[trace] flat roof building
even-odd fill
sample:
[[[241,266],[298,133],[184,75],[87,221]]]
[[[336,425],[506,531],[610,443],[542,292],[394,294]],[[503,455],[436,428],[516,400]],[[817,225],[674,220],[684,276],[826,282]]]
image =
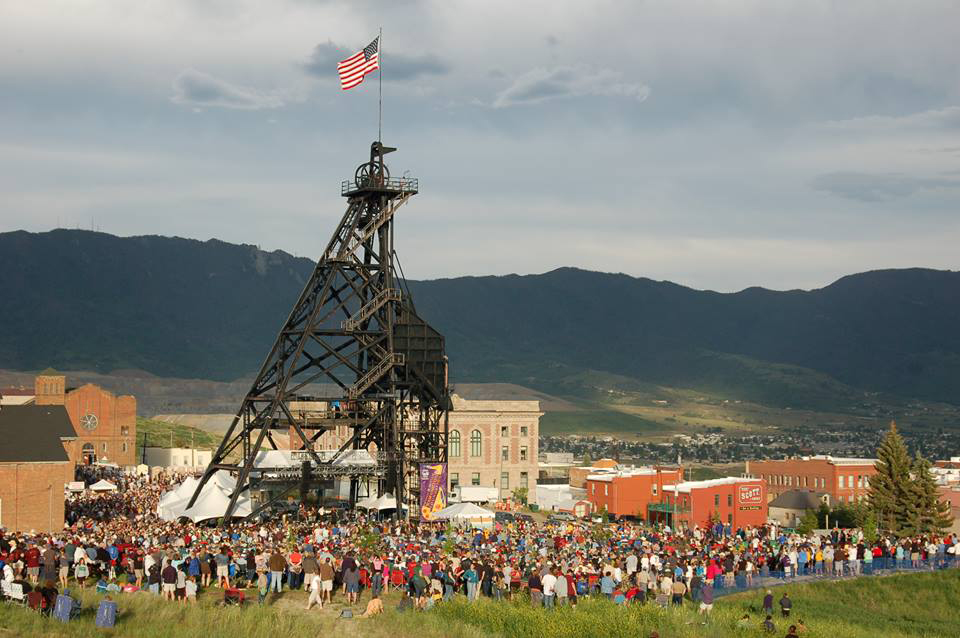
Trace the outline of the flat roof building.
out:
[[[820,455],[780,460],[746,461],[744,477],[760,479],[765,483],[768,497],[772,499],[787,491],[798,489],[807,489],[830,495],[831,502],[840,503],[853,503],[863,501],[869,492],[869,479],[877,473],[875,467],[876,459],[862,458],[849,458]]]
[[[660,514],[667,517],[668,524],[673,514],[680,525],[706,527],[714,520],[730,525],[732,529],[760,526],[767,522],[768,510],[765,486],[761,480],[741,477],[726,477],[716,479],[697,481],[687,481],[674,485],[663,486],[664,502]]]
[[[650,505],[661,503],[664,485],[675,483],[682,480],[682,468],[650,467],[618,469],[598,468],[596,472],[585,476],[586,497],[595,511],[605,510],[611,515],[618,517],[632,517],[650,521]]]

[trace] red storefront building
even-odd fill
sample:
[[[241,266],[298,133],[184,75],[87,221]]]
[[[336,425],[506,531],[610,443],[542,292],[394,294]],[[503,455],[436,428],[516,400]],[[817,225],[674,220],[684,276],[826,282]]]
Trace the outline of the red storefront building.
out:
[[[871,477],[876,474],[875,459],[849,458],[826,456],[810,456],[798,458],[779,460],[748,461],[745,466],[745,476],[760,479],[766,485],[770,500],[785,492],[798,489],[811,490],[819,494],[829,494],[830,503],[855,503],[865,500],[869,491]]]
[[[687,527],[698,526],[702,528],[717,520],[729,525],[734,529],[763,525],[767,521],[768,511],[765,485],[761,480],[736,477],[727,477],[701,481],[689,481],[663,486],[663,502],[661,506],[653,508],[660,517],[651,520],[662,520],[672,525],[674,520]]]
[[[604,510],[614,517],[628,517],[646,520],[650,518],[649,506],[661,503],[665,485],[675,483],[682,479],[682,468],[641,467],[630,469],[612,469],[587,475],[585,484],[587,495],[595,513]]]

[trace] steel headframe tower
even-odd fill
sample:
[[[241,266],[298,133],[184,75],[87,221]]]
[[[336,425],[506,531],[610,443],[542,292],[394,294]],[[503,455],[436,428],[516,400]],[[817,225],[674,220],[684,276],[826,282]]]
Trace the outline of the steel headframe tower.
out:
[[[347,198],[346,211],[283,327],[190,501],[191,507],[212,475],[222,469],[236,474],[237,484],[222,520],[231,518],[241,492],[282,479],[291,487],[313,478],[350,477],[351,501],[355,502],[360,477],[377,477],[379,493],[391,493],[416,516],[419,512],[419,463],[447,462],[447,411],[450,404],[443,337],[418,316],[405,282],[395,263],[393,221],[397,210],[419,191],[416,178],[391,178],[383,156],[397,149],[373,142],[369,161],[358,167],[354,179],[342,182],[341,195]],[[291,467],[266,467],[256,459],[263,449],[278,449],[273,436],[280,434],[303,446],[300,477],[289,476]],[[351,434],[335,453],[318,454],[314,445],[323,434],[345,424]],[[375,463],[351,463],[351,451],[368,450]],[[322,411],[302,409],[304,405],[324,406]]]

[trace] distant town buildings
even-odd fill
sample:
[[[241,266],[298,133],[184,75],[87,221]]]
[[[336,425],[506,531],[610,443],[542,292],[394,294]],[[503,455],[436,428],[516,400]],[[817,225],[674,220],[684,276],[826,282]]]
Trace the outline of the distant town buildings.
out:
[[[205,468],[210,464],[212,457],[212,451],[189,448],[175,448],[147,447],[143,450],[143,463],[150,467],[160,467],[178,470],[197,470]]]
[[[854,503],[864,501],[868,493],[870,477],[877,473],[875,467],[876,460],[867,458],[843,458],[828,456],[806,456],[797,458],[779,460],[747,461],[745,465],[744,477],[761,479],[765,484],[770,500],[785,492],[798,489],[806,489],[829,495],[831,503]]]

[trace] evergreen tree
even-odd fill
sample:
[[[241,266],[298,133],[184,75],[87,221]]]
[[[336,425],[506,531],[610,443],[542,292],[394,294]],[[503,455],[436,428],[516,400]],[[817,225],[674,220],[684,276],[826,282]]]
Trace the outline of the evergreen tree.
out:
[[[820,521],[818,521],[817,510],[809,509],[811,510],[806,510],[797,528],[800,533],[806,535],[819,528]]]
[[[897,430],[895,422],[891,421],[889,430],[877,452],[878,459],[876,464],[877,474],[870,479],[869,501],[872,508],[877,514],[877,519],[881,527],[896,534],[908,533],[910,528],[920,524],[915,509],[914,486],[910,475],[912,464],[903,439]]]
[[[923,534],[944,532],[951,526],[953,521],[950,504],[941,500],[937,486],[933,476],[930,471],[931,467],[930,462],[918,453],[913,466],[914,491],[915,504],[914,509],[915,513],[917,533]]]

